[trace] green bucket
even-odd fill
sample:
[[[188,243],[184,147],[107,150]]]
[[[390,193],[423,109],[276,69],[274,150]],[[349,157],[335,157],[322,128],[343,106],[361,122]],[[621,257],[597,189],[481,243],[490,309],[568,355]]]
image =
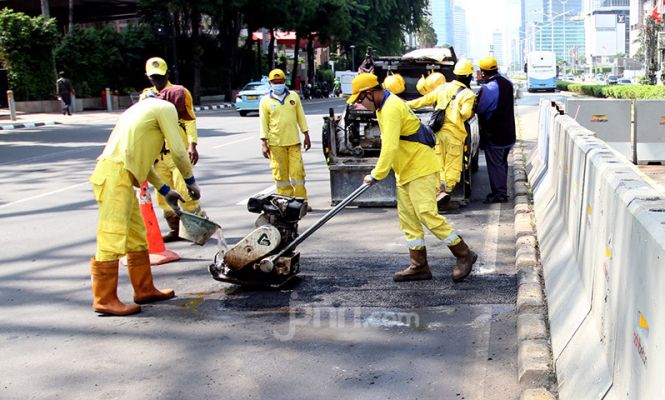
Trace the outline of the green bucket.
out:
[[[213,222],[208,219],[188,212],[182,211],[180,217],[180,229],[179,236],[184,239],[189,240],[199,245],[204,245],[217,230],[221,230],[221,226]]]

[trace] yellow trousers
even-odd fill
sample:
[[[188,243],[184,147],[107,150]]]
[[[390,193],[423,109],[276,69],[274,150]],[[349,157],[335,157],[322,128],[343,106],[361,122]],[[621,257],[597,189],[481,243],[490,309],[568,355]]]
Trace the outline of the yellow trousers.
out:
[[[185,202],[181,203],[183,210],[196,214],[201,214],[200,201],[191,199],[188,192],[184,178],[174,163],[170,153],[159,157],[153,168],[162,181],[183,196]],[[165,215],[173,210],[167,203],[164,197],[155,189],[155,197],[159,206],[163,211]]]
[[[425,245],[423,226],[448,246],[457,245],[461,239],[457,233],[443,216],[439,215],[436,202],[436,188],[439,181],[438,172],[414,180],[397,187],[397,209],[401,229],[405,234],[409,248],[414,250],[423,249]]]
[[[450,134],[443,134],[441,142],[441,162],[442,166],[441,181],[445,183],[447,193],[451,193],[459,181],[460,183],[463,164],[464,140],[460,140],[452,135]]]
[[[305,186],[305,173],[300,146],[299,144],[288,146],[270,146],[270,163],[278,194],[299,197],[307,199],[307,192]]]
[[[133,176],[124,168],[124,164],[100,159],[90,179],[93,186],[93,193],[99,207],[99,211],[97,235],[97,249],[95,259],[100,262],[117,260],[128,252],[147,250],[146,230],[139,207],[133,184]]]

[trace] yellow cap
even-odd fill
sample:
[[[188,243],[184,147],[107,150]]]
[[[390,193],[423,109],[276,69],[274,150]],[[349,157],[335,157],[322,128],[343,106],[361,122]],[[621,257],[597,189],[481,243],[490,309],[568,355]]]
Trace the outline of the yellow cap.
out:
[[[353,79],[352,84],[352,93],[347,102],[349,104],[354,104],[357,100],[361,92],[363,92],[373,88],[379,85],[377,76],[371,73],[360,73]]]
[[[453,72],[455,75],[462,76],[467,76],[473,74],[474,69],[473,65],[471,61],[467,59],[460,59],[455,65]]]
[[[158,57],[154,57],[147,60],[146,65],[146,76],[159,75],[166,75],[168,68],[167,64],[164,59]]]
[[[385,78],[383,83],[383,87],[387,89],[391,92],[395,94],[399,94],[405,91],[405,81],[403,77],[399,74],[391,74]]]
[[[277,79],[285,79],[285,72],[280,69],[274,69],[269,72],[269,80],[271,81]]]
[[[497,64],[496,58],[489,56],[483,58],[478,62],[478,66],[483,70],[491,71],[496,70],[498,69]]]
[[[425,95],[429,92],[426,87],[425,82],[426,78],[425,77],[421,75],[421,77],[417,82],[416,86],[417,90],[420,94],[424,96]]]
[[[424,86],[428,93],[432,91],[438,87],[439,86],[446,83],[446,80],[444,75],[438,72],[434,72],[425,78]]]

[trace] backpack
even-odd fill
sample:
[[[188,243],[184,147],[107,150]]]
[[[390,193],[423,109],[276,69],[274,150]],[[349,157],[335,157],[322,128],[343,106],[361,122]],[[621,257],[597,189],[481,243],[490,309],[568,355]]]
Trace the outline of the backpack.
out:
[[[450,104],[462,90],[466,89],[466,87],[458,87],[458,89],[453,95],[446,105],[443,109],[438,109],[433,112],[428,123],[429,126],[433,132],[438,132],[443,126],[445,119],[445,114],[447,109]]]
[[[404,140],[413,142],[417,142],[428,146],[434,149],[436,142],[436,137],[434,133],[430,127],[426,125],[421,123],[419,128],[417,132],[413,134],[406,136],[400,136],[400,140]]]

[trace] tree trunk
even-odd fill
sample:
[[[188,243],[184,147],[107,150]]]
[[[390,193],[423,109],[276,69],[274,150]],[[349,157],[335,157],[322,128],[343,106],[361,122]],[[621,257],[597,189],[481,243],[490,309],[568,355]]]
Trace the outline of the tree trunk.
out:
[[[201,70],[201,54],[202,52],[200,44],[200,36],[201,14],[197,4],[194,4],[190,15],[191,31],[192,59],[193,79],[192,93],[194,104],[200,104],[201,88],[201,78],[200,74]]]
[[[47,19],[51,18],[50,17],[49,5],[48,0],[41,0],[41,6],[42,16]]]
[[[275,29],[271,27],[270,32],[271,36],[268,49],[269,65],[269,69],[271,70],[275,68]]]
[[[296,81],[298,78],[298,70],[299,62],[298,64],[299,52],[300,48],[299,47],[299,43],[302,36],[301,32],[297,31],[296,32],[295,44],[294,53],[294,59],[292,72],[291,77],[291,89],[296,89]]]
[[[239,10],[225,1],[223,4],[222,17],[219,22],[218,28],[219,30],[219,40],[223,54],[221,61],[221,70],[223,79],[222,88],[225,95],[225,101],[232,101],[232,92],[234,81],[236,78],[239,67],[239,55],[238,40],[242,24],[242,18]]]
[[[74,0],[69,0],[68,15],[68,33],[71,33],[73,29],[74,23],[73,17],[74,13]]]
[[[307,65],[308,83],[314,84],[315,80],[314,55],[314,51],[313,44],[314,36],[310,33],[307,48]]]
[[[257,46],[257,80],[261,80],[262,75],[263,77],[262,62],[262,44],[261,40],[256,42]]]

